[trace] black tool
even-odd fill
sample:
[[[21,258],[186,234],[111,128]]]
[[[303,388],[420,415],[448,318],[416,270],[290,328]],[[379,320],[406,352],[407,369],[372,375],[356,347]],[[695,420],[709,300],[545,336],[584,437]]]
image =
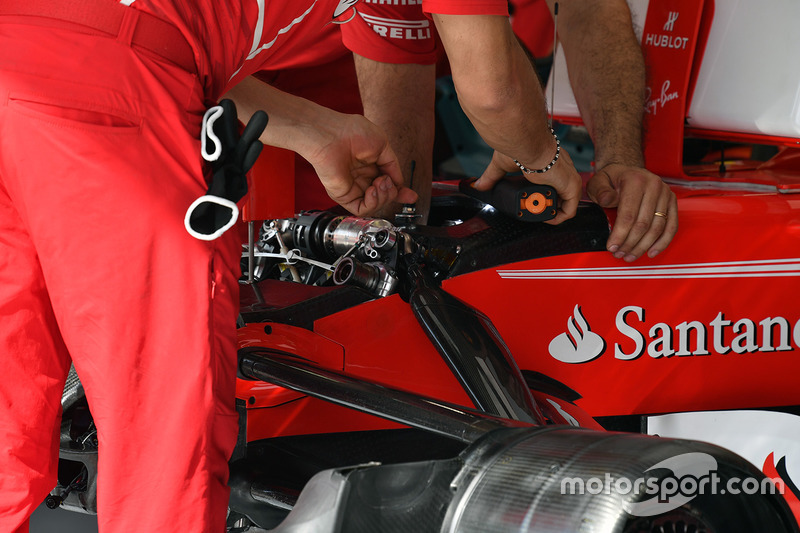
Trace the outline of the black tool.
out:
[[[490,205],[502,213],[519,220],[529,222],[550,220],[556,216],[558,208],[558,199],[555,189],[551,186],[532,183],[520,176],[508,176],[501,180],[490,191],[480,191],[471,186],[477,178],[469,178],[462,180],[459,184],[459,191]]]

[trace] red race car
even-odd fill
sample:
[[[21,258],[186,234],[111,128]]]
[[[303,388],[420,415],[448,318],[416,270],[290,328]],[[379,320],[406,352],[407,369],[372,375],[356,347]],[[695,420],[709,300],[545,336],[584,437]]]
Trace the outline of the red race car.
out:
[[[658,256],[624,265],[604,250],[614,213],[584,202],[575,218],[556,227],[530,222],[441,182],[426,226],[416,226],[412,215],[389,221],[317,211],[263,219],[247,250],[248,281],[242,285],[237,402],[241,418],[240,442],[231,461],[230,531],[399,532],[415,531],[590,532],[797,532],[800,513],[800,393],[795,391],[800,343],[800,195],[800,114],[797,110],[800,70],[788,68],[780,55],[799,51],[793,25],[800,9],[786,0],[767,17],[757,2],[656,0],[633,3],[649,68],[646,155],[649,169],[665,178],[679,197],[680,231],[670,247]],[[67,385],[59,483],[48,504],[93,513],[97,447],[77,379]],[[576,107],[560,91],[555,113],[561,124],[578,124]],[[546,189],[523,192],[511,205],[532,205],[553,200]],[[744,32],[787,40],[763,51]]]

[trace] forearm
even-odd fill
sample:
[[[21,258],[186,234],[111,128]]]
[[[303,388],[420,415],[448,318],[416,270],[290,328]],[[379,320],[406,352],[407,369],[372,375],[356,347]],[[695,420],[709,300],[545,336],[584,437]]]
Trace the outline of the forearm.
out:
[[[509,157],[518,160],[530,168],[542,168],[552,160],[555,150],[555,142],[548,129],[546,108],[542,89],[531,63],[514,37],[506,18],[494,16],[461,18],[435,15],[434,18],[451,62],[453,79],[461,106],[487,144]]]
[[[559,4],[558,33],[566,58],[571,85],[583,120],[595,145],[595,156],[597,169],[613,163],[642,167],[644,163],[642,153],[642,123],[645,95],[645,69],[643,57],[632,26],[629,9],[625,0],[560,0]],[[547,0],[552,9],[553,0]]]
[[[258,109],[263,110],[269,115],[269,123],[260,139],[263,144],[293,150],[311,162],[321,148],[334,141],[333,133],[341,126],[336,124],[343,115],[305,99],[280,91],[265,83],[253,78],[246,78],[225,95],[236,103],[239,119],[245,124]]]
[[[395,154],[390,147],[383,131],[361,115],[342,114],[297,97],[287,94],[254,79],[247,79],[226,95],[236,102],[240,118],[246,122],[258,108],[265,110],[271,118],[261,138],[262,143],[295,151],[312,164],[322,184],[331,198],[354,214],[361,216],[372,216],[393,202],[408,203],[416,200],[416,194],[402,186],[403,176]]]
[[[354,55],[360,90],[365,116],[385,131],[390,145],[397,156],[404,176],[404,184],[419,193],[416,208],[424,223],[427,217],[430,204],[433,169],[432,157],[435,122],[434,108],[435,98],[435,65],[429,65],[380,63],[358,55]],[[394,206],[380,215],[389,217],[400,208]],[[414,162],[413,181],[411,175],[412,161]]]

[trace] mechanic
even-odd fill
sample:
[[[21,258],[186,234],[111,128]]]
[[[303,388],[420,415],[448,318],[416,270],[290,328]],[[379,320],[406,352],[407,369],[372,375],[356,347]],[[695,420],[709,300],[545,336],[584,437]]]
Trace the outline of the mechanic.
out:
[[[676,196],[659,177],[645,169],[641,145],[645,79],[643,58],[633,30],[629,8],[624,0],[599,0],[575,2],[567,0],[559,2],[559,37],[565,50],[572,84],[585,122],[596,147],[596,173],[587,181],[587,193],[592,200],[606,208],[618,208],[607,248],[616,257],[632,262],[645,252],[652,258],[669,245],[678,228]],[[412,33],[413,39],[389,39],[394,45],[387,53],[378,41],[371,47],[359,47],[361,41],[350,38],[347,45],[354,50],[366,116],[385,129],[404,169],[408,169],[411,159],[417,162],[412,185],[419,194],[417,209],[424,223],[430,201],[432,173],[431,153],[433,142],[433,89],[434,35],[424,40]],[[262,76],[281,87],[308,90],[314,99],[350,112],[361,111],[352,84],[352,68],[349,55],[330,25],[324,46],[317,47],[317,56],[308,67],[296,60],[288,68]],[[513,0],[512,28],[523,44],[538,55],[552,53],[552,20],[547,13],[554,10],[554,0]],[[386,37],[390,32],[391,21],[410,16],[408,9],[383,7],[378,13],[372,2],[357,7],[376,34]],[[324,208],[325,199],[314,195],[316,189],[302,166],[298,166],[297,205],[302,208]],[[233,96],[258,93],[258,83],[249,80],[236,88]],[[346,37],[365,28],[349,23],[342,28]],[[389,219],[398,206],[391,206],[377,214]],[[490,187],[499,177],[497,172],[479,187]],[[417,27],[424,31],[426,20],[416,20]],[[320,57],[324,54],[335,59],[326,64]],[[325,71],[338,73],[335,79],[324,75]]]
[[[336,1],[261,2],[230,0],[84,0],[78,1],[6,0],[0,3],[0,327],[0,532],[27,531],[29,516],[56,484],[62,392],[71,360],[83,382],[99,441],[98,518],[100,532],[164,531],[217,532],[224,528],[228,498],[228,460],[236,442],[238,421],[235,411],[235,321],[238,311],[239,243],[232,231],[210,241],[194,239],[183,226],[187,207],[207,190],[199,137],[204,113],[232,84],[286,54],[299,53],[335,14]],[[402,173],[382,131],[362,117],[337,113],[284,93],[272,91],[265,107],[270,116],[269,138],[311,160],[330,196],[356,214],[368,215],[390,201],[414,201],[416,194],[400,186]]]
[[[366,2],[357,5],[353,23],[342,25],[343,43],[355,52],[355,61],[365,115],[387,130],[401,160],[413,151],[403,147],[415,145],[419,131],[428,133],[415,149],[425,151],[425,159],[414,157],[415,161],[424,161],[418,168],[429,167],[433,125],[433,85],[435,74],[436,49],[430,22],[421,7],[432,17],[447,52],[461,103],[481,135],[497,152],[483,179],[487,188],[508,171],[529,169],[536,182],[554,186],[561,199],[559,211],[551,223],[557,224],[575,215],[581,190],[581,181],[566,151],[561,149],[555,136],[548,127],[542,90],[532,66],[511,32],[508,20],[508,6],[504,0],[496,0],[475,4],[454,0],[426,1],[420,2]],[[246,81],[229,93],[247,116],[264,105],[258,102],[261,93],[266,100],[270,92]],[[410,127],[404,117],[413,111],[420,116],[419,127]],[[410,168],[406,158],[403,169]]]
[[[616,257],[630,262],[645,254],[652,258],[668,246],[678,230],[677,197],[658,176],[646,170],[642,148],[642,123],[645,104],[645,68],[643,56],[633,29],[629,7],[625,0],[559,0],[558,5],[558,37],[565,55],[571,85],[583,120],[595,146],[595,172],[586,185],[587,193],[593,201],[606,208],[616,208],[617,213],[606,248]],[[548,20],[549,28],[543,26],[542,12],[555,10],[556,0],[533,0],[511,0],[514,11],[512,26],[522,42],[536,55],[552,53],[552,20]]]
[[[429,68],[438,58],[432,34],[429,38],[404,41],[402,48],[387,49],[383,42],[370,40],[368,45],[349,44],[364,53],[377,54],[387,62],[381,65],[392,69],[388,87],[371,101],[369,118],[386,132],[404,172],[405,184],[419,194],[415,207],[421,224],[426,222],[430,203],[433,172],[434,100],[434,70]],[[339,25],[331,24],[313,45],[299,55],[288,57],[238,84],[226,96],[236,101],[241,116],[245,120],[264,105],[260,100],[264,83],[344,113],[363,113],[362,98],[370,99],[370,92],[366,88],[360,95],[353,54],[343,43]],[[324,209],[331,207],[330,200],[321,188],[311,165],[299,156],[295,158],[295,203],[297,210]],[[400,205],[391,202],[376,212],[375,216],[392,220]],[[341,28],[365,23],[359,16]],[[402,10],[391,15],[398,19],[409,14]],[[368,10],[368,5],[356,4],[357,11]],[[371,38],[372,31],[367,28],[366,37]],[[413,160],[415,169],[412,177],[411,166]],[[363,59],[356,53],[356,61]]]

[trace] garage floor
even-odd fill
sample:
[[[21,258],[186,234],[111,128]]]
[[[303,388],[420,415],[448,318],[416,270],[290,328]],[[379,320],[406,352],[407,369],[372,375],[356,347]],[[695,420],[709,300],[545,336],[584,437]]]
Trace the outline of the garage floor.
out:
[[[67,511],[61,509],[53,510],[49,509],[42,505],[34,513],[31,518],[30,527],[30,533],[97,533],[98,529],[95,515],[88,515]]]

